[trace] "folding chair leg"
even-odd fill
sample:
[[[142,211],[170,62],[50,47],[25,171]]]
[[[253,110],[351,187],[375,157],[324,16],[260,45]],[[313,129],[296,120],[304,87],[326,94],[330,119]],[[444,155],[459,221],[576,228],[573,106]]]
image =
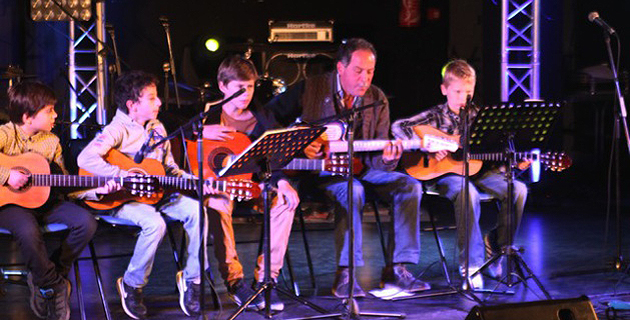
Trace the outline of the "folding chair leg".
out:
[[[382,225],[379,212],[378,210],[378,206],[376,201],[372,201],[372,205],[374,209],[374,214],[378,232],[379,233],[380,241],[381,246],[385,262],[387,265],[390,262],[388,258],[387,249],[385,241],[384,231]]]
[[[210,289],[210,293],[212,298],[213,306],[215,310],[218,310],[220,306],[219,303],[218,293],[216,291],[214,285],[214,277],[210,267],[209,265],[207,270],[206,268],[206,276],[205,278],[209,285]]]
[[[86,315],[84,302],[84,298],[82,289],[82,285],[80,277],[79,266],[78,260],[75,260],[74,263],[75,283],[77,294],[78,302],[80,310],[81,320],[87,320]]]
[[[436,243],[441,262],[442,268],[443,273],[448,285],[452,285],[451,280],[449,274],[447,263],[444,252],[441,240],[438,234],[438,231],[435,224],[435,217],[432,211],[428,210],[428,212]]]
[[[287,267],[291,284],[292,284],[293,290],[296,296],[300,296],[300,291],[299,286],[295,280],[294,272],[292,266],[290,255],[288,249],[285,254],[286,267]]]
[[[175,239],[171,226],[167,226],[167,231],[173,255],[177,270],[179,271],[183,269],[181,260],[180,259],[180,255],[178,252],[176,244]]]
[[[5,286],[6,282],[4,272],[4,268],[0,268],[0,295],[4,296],[5,294],[6,296],[6,290]]]
[[[98,258],[96,254],[94,246],[93,241],[89,241],[89,247],[96,279],[99,292],[105,315],[107,320],[112,320],[111,315],[106,297],[105,296],[100,270],[98,262]]]
[[[305,221],[302,209],[298,208],[298,213],[304,246],[307,262],[311,283],[311,285],[314,290],[314,295],[317,295],[317,286],[314,274],[314,269],[312,259],[310,252],[310,247],[307,238]]]

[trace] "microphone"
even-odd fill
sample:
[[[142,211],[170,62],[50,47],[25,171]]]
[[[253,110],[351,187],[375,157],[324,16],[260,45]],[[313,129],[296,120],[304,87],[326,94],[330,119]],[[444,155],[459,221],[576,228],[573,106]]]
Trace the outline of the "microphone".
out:
[[[596,24],[602,28],[610,35],[611,35],[615,34],[615,30],[611,27],[603,20],[600,18],[598,12],[594,11],[588,14],[588,20]]]
[[[112,24],[110,23],[106,23],[105,26],[106,31],[111,34],[114,30],[113,30],[114,28]]]
[[[149,136],[143,144],[140,149],[135,155],[134,158],[134,162],[140,164],[143,160],[145,156],[148,151],[150,142],[153,137],[155,133],[155,130],[151,130]]]
[[[220,102],[221,106],[222,105],[239,96],[245,92],[246,90],[245,88],[241,88],[229,97]]]
[[[161,16],[160,15],[159,20],[163,27],[165,27],[165,28],[169,26],[169,19],[165,16]]]
[[[148,147],[148,143],[150,140],[151,139],[147,139],[138,152],[138,153],[135,154],[134,158],[134,162],[138,164],[140,164],[143,160]]]

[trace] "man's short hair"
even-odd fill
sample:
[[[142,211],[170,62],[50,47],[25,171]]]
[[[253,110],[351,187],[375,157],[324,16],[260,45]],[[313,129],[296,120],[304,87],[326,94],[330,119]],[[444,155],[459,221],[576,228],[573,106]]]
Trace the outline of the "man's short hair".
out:
[[[343,40],[337,52],[337,62],[341,62],[344,66],[348,66],[351,60],[352,55],[355,51],[362,50],[371,51],[376,59],[377,55],[376,50],[372,44],[366,40],[361,38],[350,38],[352,39]]]
[[[16,84],[8,89],[8,97],[9,101],[8,110],[9,120],[16,124],[23,124],[23,115],[31,117],[38,113],[40,110],[49,105],[54,105],[57,101],[54,92],[47,86],[40,82],[21,82]]]
[[[223,83],[225,85],[232,81],[241,81],[258,80],[258,74],[253,62],[239,55],[233,55],[224,59],[220,65],[218,69],[217,79],[219,83]]]
[[[442,85],[447,86],[455,79],[476,82],[476,73],[473,67],[464,60],[460,59],[456,59],[449,62],[443,67],[442,76]]]
[[[138,70],[134,70],[122,74],[116,81],[114,85],[114,99],[118,109],[128,114],[129,112],[126,103],[130,100],[133,102],[137,102],[141,95],[143,89],[154,84],[156,87],[159,82],[158,78],[155,75]]]

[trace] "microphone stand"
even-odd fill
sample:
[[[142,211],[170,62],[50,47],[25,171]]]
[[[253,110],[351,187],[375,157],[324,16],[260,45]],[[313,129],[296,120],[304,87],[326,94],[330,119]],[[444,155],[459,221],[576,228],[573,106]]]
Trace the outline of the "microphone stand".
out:
[[[337,120],[345,118],[347,122],[347,129],[348,157],[349,175],[347,181],[347,197],[348,207],[347,212],[348,216],[347,220],[349,237],[348,253],[349,287],[348,297],[344,302],[346,309],[344,313],[333,313],[307,317],[289,319],[292,320],[307,320],[331,318],[360,319],[361,316],[380,317],[405,318],[406,314],[396,313],[390,313],[360,312],[358,305],[354,298],[355,261],[354,234],[354,221],[353,210],[354,206],[353,187],[354,180],[353,171],[354,141],[354,124],[359,111],[374,107],[383,104],[384,102],[378,101],[372,104],[364,106],[360,106],[363,101],[363,97],[356,97],[351,108],[343,111],[336,115],[326,117],[308,124],[311,125],[315,124],[322,125]]]
[[[469,94],[466,99],[466,103],[464,107],[460,109],[460,116],[462,120],[462,136],[464,137],[462,151],[463,155],[464,173],[464,189],[463,187],[464,197],[461,198],[463,202],[464,220],[466,224],[465,231],[465,239],[464,244],[465,248],[465,258],[464,273],[465,291],[473,291],[470,276],[470,269],[469,271],[470,263],[470,238],[470,193],[469,186],[470,182],[469,165],[469,152],[470,154],[469,145],[469,113],[471,105],[471,97]]]
[[[348,297],[346,301],[346,312],[345,317],[348,319],[358,319],[362,316],[379,317],[385,317],[404,318],[405,314],[393,313],[361,313],[357,303],[354,298],[355,266],[355,242],[354,217],[353,213],[354,205],[353,189],[354,177],[353,172],[354,142],[354,125],[360,108],[366,109],[358,106],[362,105],[363,97],[355,97],[351,110],[346,110],[349,114],[347,121],[348,162],[349,168],[349,173],[347,181],[347,197],[348,207],[347,212],[348,216],[347,218],[349,238],[348,253],[349,285],[349,290]],[[372,107],[378,104],[378,102],[374,104],[365,107]]]
[[[114,54],[115,62],[115,72],[118,77],[122,72],[121,65],[116,43],[115,32],[112,24],[108,23],[106,23],[105,27],[110,36],[112,40],[112,45]]]
[[[170,103],[169,102],[170,97],[169,96],[169,86],[168,82],[169,74],[171,70],[169,62],[164,62],[162,66],[164,74],[164,94],[165,106],[165,110],[168,111]]]
[[[624,131],[629,154],[630,154],[630,133],[628,128],[627,119],[627,109],[626,109],[624,97],[621,92],[618,75],[618,70],[614,60],[610,43],[610,34],[604,31],[604,36],[611,70],[613,74],[613,78],[615,85],[616,93],[619,105],[618,115],[621,119]],[[615,33],[618,41],[619,39],[617,33]]]
[[[199,298],[200,312],[198,319],[203,320],[207,319],[205,312],[205,283],[204,279],[206,250],[205,233],[206,232],[205,225],[206,217],[203,202],[203,186],[204,182],[203,173],[203,121],[208,115],[228,102],[244,93],[246,90],[242,88],[231,96],[212,106],[208,111],[199,113],[187,122],[165,137],[156,142],[152,145],[148,145],[142,156],[151,152],[158,146],[184,133],[184,129],[193,128],[197,135],[197,160],[198,170],[197,191],[199,208],[200,220],[201,225],[199,231],[200,244],[199,253],[199,260],[201,281],[200,282],[200,294]]]
[[[423,298],[430,298],[439,296],[443,296],[455,294],[461,294],[465,299],[473,300],[483,306],[483,301],[475,295],[471,285],[469,265],[470,253],[469,255],[470,241],[470,228],[469,224],[470,218],[470,192],[469,187],[470,181],[469,164],[469,160],[470,149],[469,145],[470,135],[469,133],[470,129],[470,111],[473,106],[472,101],[472,97],[468,94],[465,106],[460,108],[459,116],[462,122],[462,130],[461,135],[464,140],[459,142],[462,144],[463,172],[464,184],[463,193],[464,197],[462,197],[465,226],[465,241],[464,246],[465,250],[464,281],[465,285],[464,289],[453,286],[447,271],[444,270],[449,290],[439,292],[433,292],[416,294],[406,297],[393,298],[394,301],[407,300]],[[433,229],[435,225],[432,218]]]
[[[115,64],[109,66],[109,72],[110,84],[111,86],[120,75],[121,75],[122,71],[116,43],[115,32],[113,25],[109,23],[106,23],[105,26],[106,29],[111,38],[114,56]],[[109,90],[110,94],[109,95],[109,102],[111,103],[106,103],[106,106],[114,102],[114,94],[113,90]]]
[[[615,182],[616,202],[617,234],[617,254],[614,258],[614,265],[615,269],[620,270],[624,263],[621,251],[622,232],[621,227],[620,198],[621,200],[620,181],[619,145],[620,137],[620,125],[622,125],[625,135],[626,145],[630,154],[630,138],[627,121],[627,112],[624,97],[621,92],[618,76],[618,71],[612,52],[610,41],[610,33],[604,30],[604,39],[606,46],[607,52],[615,86],[616,94],[619,103],[619,107],[614,114],[614,123],[612,139],[613,139],[613,143],[612,143],[615,156],[615,172],[616,178]],[[617,41],[619,41],[618,33],[614,33],[616,37]]]
[[[168,50],[169,54],[169,58],[170,68],[173,79],[174,87],[176,102],[178,110],[182,109],[181,108],[179,93],[177,80],[175,63],[173,54],[172,47],[170,32],[170,26],[168,18],[164,17],[160,17],[160,22],[164,29],[166,36]]]

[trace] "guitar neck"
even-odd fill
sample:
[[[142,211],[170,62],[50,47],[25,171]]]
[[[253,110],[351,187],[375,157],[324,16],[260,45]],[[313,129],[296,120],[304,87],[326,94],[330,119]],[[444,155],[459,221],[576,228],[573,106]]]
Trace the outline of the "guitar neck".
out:
[[[160,185],[168,188],[172,188],[184,190],[196,190],[197,186],[198,179],[193,179],[177,177],[167,176],[152,176],[157,178]],[[217,180],[210,182],[209,180],[205,180],[204,183],[206,185],[211,185],[215,189],[222,191],[227,191],[227,180]]]
[[[353,142],[353,147],[355,152],[361,152],[380,151],[384,149],[388,144],[396,142],[393,140],[358,140]],[[345,141],[329,141],[330,152],[337,153],[348,152],[348,143]],[[420,149],[422,145],[422,140],[402,140],[402,145],[404,150]]]
[[[495,152],[497,153],[489,153],[471,154],[469,158],[475,160],[492,161],[506,161],[506,153]],[[537,153],[527,152],[514,152],[513,155],[515,161],[522,159],[524,159],[536,161],[539,155]]]
[[[325,170],[325,161],[320,159],[313,159],[299,158],[294,159],[288,164],[283,168],[289,170]]]
[[[31,177],[31,185],[36,186],[66,187],[78,187],[93,188],[105,185],[108,181],[121,178],[108,177],[90,176],[64,175],[33,174]]]

